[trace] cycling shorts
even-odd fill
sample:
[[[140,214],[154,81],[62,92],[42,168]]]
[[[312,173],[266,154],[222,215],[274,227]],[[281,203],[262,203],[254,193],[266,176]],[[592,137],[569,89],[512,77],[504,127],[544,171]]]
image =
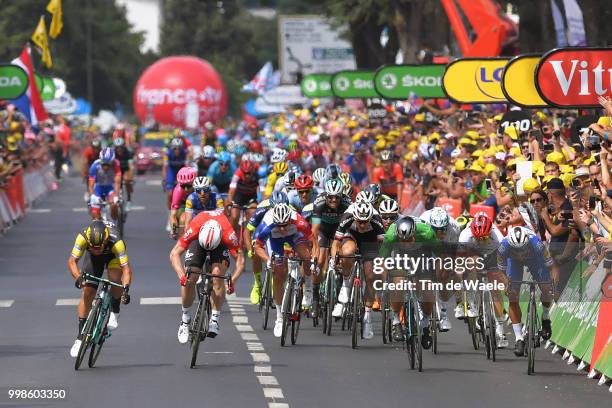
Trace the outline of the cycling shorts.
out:
[[[222,243],[212,251],[208,251],[201,247],[198,240],[194,239],[190,244],[185,254],[185,259],[184,266],[187,267],[202,268],[206,259],[206,254],[210,252],[210,259],[212,264],[219,263],[225,263],[225,265],[229,267],[230,257],[229,251]]]
[[[110,253],[111,254],[94,255],[88,252],[84,257],[82,272],[96,277],[101,278],[104,272],[105,268],[109,269],[121,269],[119,259],[114,254]],[[98,288],[98,282],[94,280],[86,280],[86,285],[93,288]]]

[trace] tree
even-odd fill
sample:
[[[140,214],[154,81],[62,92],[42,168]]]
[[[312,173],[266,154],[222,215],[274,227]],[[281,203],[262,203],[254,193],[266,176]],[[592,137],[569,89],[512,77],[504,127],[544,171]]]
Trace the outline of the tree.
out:
[[[90,1],[86,8],[81,0],[63,0],[63,30],[57,40],[50,40],[54,66],[51,70],[46,70],[35,56],[34,60],[37,70],[40,74],[60,77],[66,81],[68,90],[73,96],[82,97],[87,96],[86,51],[86,23],[91,22],[92,42],[93,98],[92,105],[96,108],[114,108],[118,102],[131,107],[132,94],[137,79],[145,66],[156,57],[151,54],[143,55],[139,50],[144,38],[141,33],[135,33],[127,20],[125,8],[119,6],[113,1]],[[0,15],[0,34],[4,40],[0,44],[0,61],[7,62],[18,56],[31,34],[41,14],[45,13],[46,2],[35,0],[21,0],[17,2],[7,2],[3,6]]]

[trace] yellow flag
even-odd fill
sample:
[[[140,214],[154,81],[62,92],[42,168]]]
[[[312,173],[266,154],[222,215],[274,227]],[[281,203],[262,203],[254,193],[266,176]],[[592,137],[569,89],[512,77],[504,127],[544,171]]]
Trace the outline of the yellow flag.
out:
[[[31,38],[34,43],[41,49],[42,53],[42,60],[47,68],[52,68],[52,61],[50,52],[49,47],[47,34],[45,21],[43,16],[41,16],[40,20]]]
[[[52,20],[50,24],[49,31],[49,36],[54,39],[59,35],[61,31],[63,26],[62,17],[62,9],[61,0],[50,0],[50,1],[47,7],[47,11],[52,14]]]

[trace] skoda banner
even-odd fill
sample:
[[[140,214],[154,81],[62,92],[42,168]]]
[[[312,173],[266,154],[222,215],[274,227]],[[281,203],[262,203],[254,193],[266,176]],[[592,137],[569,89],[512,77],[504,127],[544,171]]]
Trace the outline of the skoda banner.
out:
[[[6,64],[2,64],[0,67],[0,99],[14,99],[19,97],[26,92],[28,85],[28,78],[26,72],[20,67],[16,65]]]
[[[39,89],[41,96],[41,97],[43,101],[47,101],[51,100],[55,98],[56,88],[56,86],[52,78],[48,77],[42,77],[42,89]]]
[[[407,99],[412,95],[424,98],[444,98],[445,96],[442,87],[442,77],[445,68],[445,64],[436,64],[434,65],[403,65],[383,66],[376,71],[374,80],[376,91],[385,98],[390,99],[399,99],[403,100]]]
[[[379,96],[374,87],[374,71],[364,71],[356,70],[354,71],[342,71],[338,72],[332,76],[332,90],[334,95],[340,98],[348,99],[363,98],[375,98]]]
[[[501,84],[504,68],[509,59],[505,58],[463,58],[455,61],[446,66],[442,81],[442,85],[447,96],[459,103],[503,103],[507,102],[501,88]]]
[[[579,48],[573,47],[552,50],[544,55],[541,59],[536,70],[535,79],[538,92],[544,101],[553,106],[563,108],[578,108],[599,107],[598,96],[610,95],[612,91],[612,48]]]
[[[311,98],[333,97],[333,94],[331,88],[331,80],[332,74],[318,73],[306,75],[301,82],[301,90],[304,96]]]
[[[535,83],[535,71],[540,60],[540,55],[523,55],[516,57],[509,61],[504,70],[502,78],[502,90],[508,101],[518,106],[525,108],[541,108],[547,106],[546,102],[541,98],[537,91]]]

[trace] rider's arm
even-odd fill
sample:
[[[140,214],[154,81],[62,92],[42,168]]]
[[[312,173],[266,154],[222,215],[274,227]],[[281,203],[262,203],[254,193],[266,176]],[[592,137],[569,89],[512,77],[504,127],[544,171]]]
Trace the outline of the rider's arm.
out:
[[[112,250],[113,253],[118,260],[122,269],[122,285],[130,285],[132,278],[132,273],[126,248],[123,240],[119,240],[113,245]]]
[[[75,280],[80,276],[80,272],[77,263],[84,253],[87,247],[87,242],[82,234],[78,234],[76,238],[68,260],[68,269],[72,276]]]
[[[236,190],[237,184],[239,180],[239,175],[235,173],[230,183],[230,186],[228,194],[228,203],[232,203],[233,202],[233,198]]]
[[[95,185],[98,166],[98,162],[95,162],[90,166],[89,171],[88,185],[89,195],[93,194],[94,190],[94,185]]]
[[[181,244],[181,240],[179,240],[171,251],[169,257],[170,263],[178,278],[180,279],[185,273],[183,269],[183,264],[181,258],[182,255],[185,251]]]
[[[320,247],[318,240],[319,233],[320,229],[320,218],[318,222],[315,221],[315,217],[311,220],[312,222],[312,229],[313,241],[312,256],[318,258]]]
[[[115,177],[114,176],[115,190],[116,194],[120,194],[121,190],[121,182],[122,178],[120,165],[118,161],[119,160],[115,160],[113,165],[114,169]]]

